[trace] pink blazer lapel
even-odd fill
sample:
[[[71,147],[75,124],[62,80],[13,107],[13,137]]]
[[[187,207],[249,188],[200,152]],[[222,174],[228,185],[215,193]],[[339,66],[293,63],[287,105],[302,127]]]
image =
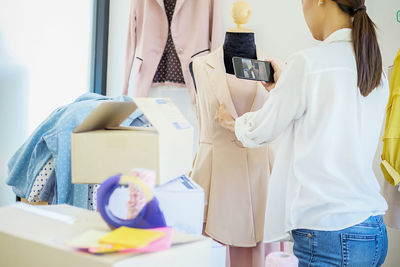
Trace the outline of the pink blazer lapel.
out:
[[[227,110],[233,118],[237,118],[238,116],[232,100],[227,82],[226,76],[226,72],[224,64],[223,55],[223,46],[217,49],[212,53],[207,56],[207,63],[209,66],[208,70],[207,70],[210,82],[213,87],[213,91],[219,103],[220,104],[224,104]]]
[[[176,0],[175,11],[174,10],[174,15],[178,13],[182,7],[185,1],[186,0]],[[156,0],[162,9],[165,11],[165,9],[164,0]]]
[[[182,7],[185,1],[186,0],[176,0],[176,4],[175,8],[174,15],[177,14],[178,14],[178,13]]]
[[[220,104],[224,104],[228,112],[230,113],[232,117],[236,119],[238,116],[236,109],[233,103],[229,88],[226,77],[226,72],[224,64],[223,55],[223,47],[221,46],[208,56],[207,60],[207,64],[209,65],[208,73],[209,79],[213,86],[215,96]],[[261,82],[257,82],[257,90],[253,105],[251,111],[257,110],[261,108],[267,99],[269,94],[265,89]],[[265,60],[266,58],[264,54],[261,50],[257,48],[257,56],[258,60]]]
[[[155,0],[160,6],[165,13],[165,10],[164,1],[162,0]]]

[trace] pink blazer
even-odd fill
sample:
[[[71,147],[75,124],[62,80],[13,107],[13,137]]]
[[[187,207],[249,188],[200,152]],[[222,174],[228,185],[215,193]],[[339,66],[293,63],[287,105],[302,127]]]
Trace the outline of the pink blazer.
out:
[[[139,97],[147,97],[149,93],[155,73],[164,51],[168,36],[168,22],[163,0],[131,0],[125,69],[123,94],[127,95],[132,67],[135,75],[134,96]],[[194,57],[206,55],[212,50],[222,44],[224,36],[219,6],[219,0],[177,0],[175,10],[171,24],[171,34],[182,66],[182,70],[186,85],[193,100],[195,95],[194,85],[189,70],[189,64]]]

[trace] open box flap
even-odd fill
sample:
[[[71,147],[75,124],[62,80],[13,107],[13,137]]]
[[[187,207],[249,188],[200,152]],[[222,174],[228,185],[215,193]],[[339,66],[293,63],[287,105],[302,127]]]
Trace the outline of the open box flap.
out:
[[[76,133],[85,132],[103,129],[114,127],[118,127],[125,119],[137,109],[137,105],[133,102],[128,102],[106,101],[108,102],[103,102],[91,112],[87,118],[72,132]]]
[[[168,130],[177,131],[189,129],[192,129],[192,127],[171,99],[167,98],[134,98],[133,100],[151,124],[158,130]]]

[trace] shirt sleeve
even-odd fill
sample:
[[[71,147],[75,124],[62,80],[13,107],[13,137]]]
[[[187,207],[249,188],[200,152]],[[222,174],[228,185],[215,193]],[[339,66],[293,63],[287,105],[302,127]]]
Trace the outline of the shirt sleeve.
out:
[[[285,69],[282,73],[274,89],[270,92],[269,97],[260,110],[247,113],[236,119],[235,126],[235,131],[237,138],[241,141],[244,146],[252,148],[261,146],[276,139],[292,122],[300,118],[306,112],[306,89],[308,82],[308,73],[305,55],[300,53],[293,56]]]

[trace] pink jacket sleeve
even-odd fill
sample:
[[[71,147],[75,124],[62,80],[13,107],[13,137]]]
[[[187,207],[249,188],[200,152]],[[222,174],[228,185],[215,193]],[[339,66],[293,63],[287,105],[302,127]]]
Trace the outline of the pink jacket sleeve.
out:
[[[210,0],[210,19],[212,20],[209,25],[210,25],[210,33],[211,51],[212,51],[219,47],[223,44],[224,34],[221,12],[220,4],[220,0]]]
[[[124,81],[123,86],[123,90],[122,94],[127,95],[128,93],[129,83],[132,67],[134,61],[136,46],[136,22],[135,1],[133,0],[131,2],[129,20],[128,30],[127,41],[126,53],[125,66]]]

